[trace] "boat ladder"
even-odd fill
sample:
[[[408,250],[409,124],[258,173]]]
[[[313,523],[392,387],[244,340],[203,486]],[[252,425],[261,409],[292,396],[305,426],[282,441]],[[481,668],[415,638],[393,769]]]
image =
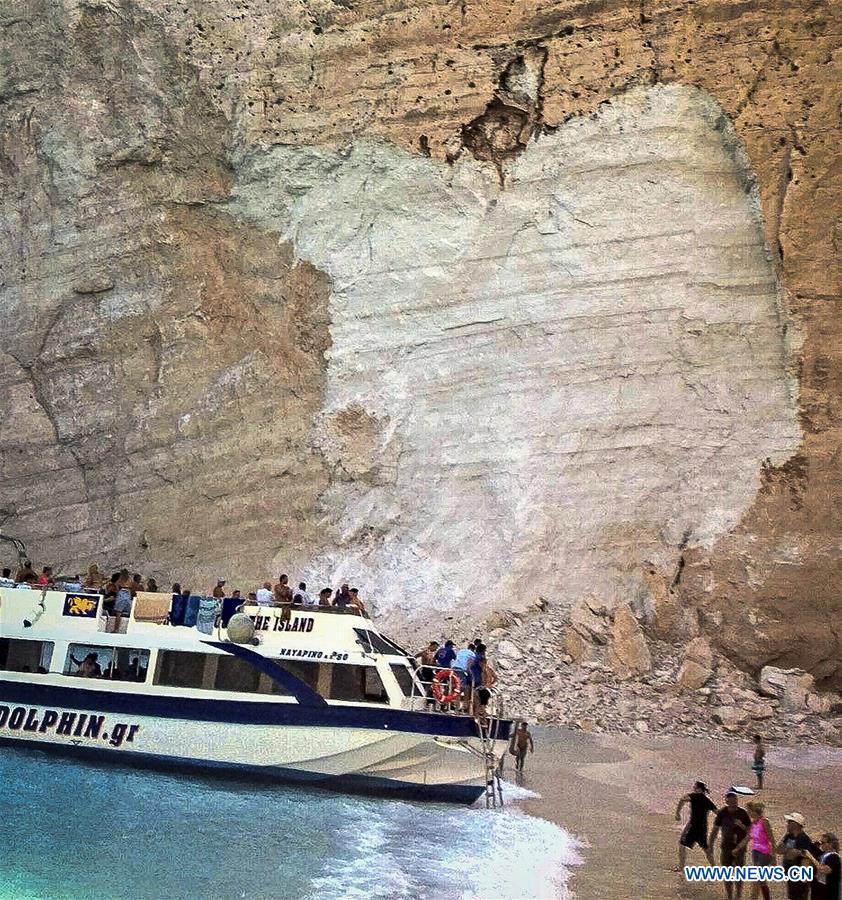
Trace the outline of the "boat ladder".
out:
[[[484,794],[487,808],[496,808],[504,805],[502,790],[501,774],[503,759],[498,760],[495,754],[494,749],[500,722],[503,717],[502,701],[498,696],[494,716],[487,718],[477,717],[476,721],[481,737],[485,776],[485,785]]]

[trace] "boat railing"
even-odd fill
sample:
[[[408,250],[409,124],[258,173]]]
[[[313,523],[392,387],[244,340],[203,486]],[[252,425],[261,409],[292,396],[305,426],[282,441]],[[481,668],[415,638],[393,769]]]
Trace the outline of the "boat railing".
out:
[[[466,690],[467,685],[463,684],[464,674],[460,669],[422,666],[415,670],[411,693],[407,700],[409,709],[413,711],[432,711],[474,717],[485,730],[493,730],[492,740],[496,738],[500,722],[504,717],[504,708],[502,696],[495,688],[483,686]],[[480,703],[480,691],[488,692],[488,698],[485,704]]]

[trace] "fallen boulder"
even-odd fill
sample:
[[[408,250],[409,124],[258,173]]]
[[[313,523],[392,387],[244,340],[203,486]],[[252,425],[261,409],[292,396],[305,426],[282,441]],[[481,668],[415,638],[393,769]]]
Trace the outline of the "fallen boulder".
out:
[[[798,711],[806,708],[808,695],[815,692],[815,682],[814,677],[800,668],[784,669],[772,666],[764,666],[759,676],[759,689],[761,694],[778,699],[781,704],[781,708],[786,711]]]
[[[651,655],[641,628],[629,605],[625,604],[616,608],[606,660],[611,669],[623,680],[650,672],[652,667]]]
[[[680,688],[684,691],[694,691],[699,689],[704,686],[713,674],[712,669],[706,667],[691,659],[686,659],[679,670],[677,677],[677,682]]]

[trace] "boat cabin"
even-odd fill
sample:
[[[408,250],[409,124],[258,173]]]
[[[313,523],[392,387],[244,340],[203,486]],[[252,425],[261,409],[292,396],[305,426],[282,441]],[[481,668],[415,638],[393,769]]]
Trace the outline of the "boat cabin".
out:
[[[125,692],[266,701],[295,702],[300,690],[309,689],[331,704],[372,704],[410,709],[423,695],[407,652],[380,633],[370,620],[356,609],[293,605],[289,607],[243,606],[239,611],[253,623],[249,639],[233,641],[219,616],[204,626],[175,626],[168,623],[168,595],[139,596],[117,634],[112,631],[114,620],[103,615],[101,595],[49,590],[0,588],[0,677],[12,680],[44,679],[52,683],[85,687]],[[280,682],[268,662],[293,676],[289,684]]]

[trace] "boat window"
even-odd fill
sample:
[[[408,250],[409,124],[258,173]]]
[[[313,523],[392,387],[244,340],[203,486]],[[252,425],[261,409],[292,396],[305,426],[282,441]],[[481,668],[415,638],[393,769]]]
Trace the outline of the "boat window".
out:
[[[271,694],[284,694],[288,693],[246,660],[229,654],[212,654],[181,651],[164,650],[159,652],[158,663],[154,683],[159,685],[243,693]]]
[[[154,684],[176,687],[199,688],[203,686],[205,663],[210,654],[165,650],[159,652],[157,669]]]
[[[217,669],[213,689],[226,691],[260,693],[260,671],[242,658],[230,656],[218,657]]]
[[[414,682],[411,670],[406,666],[398,664],[391,664],[390,668],[397,680],[402,692],[406,696],[412,696]]]
[[[117,648],[98,645],[70,644],[64,666],[64,674],[81,677],[103,678],[113,680],[144,682],[147,676],[150,652],[146,649],[134,648]]]
[[[315,662],[309,662],[279,658],[273,661],[313,690],[318,692],[319,672],[319,663]],[[272,689],[272,693],[285,695],[290,693],[280,683],[273,682]]]
[[[332,666],[328,699],[361,702],[383,702],[388,700],[383,691],[383,686],[375,668],[371,666],[337,664]]]
[[[356,628],[354,630],[358,638],[357,643],[361,645],[366,652],[372,652],[390,655],[405,656],[406,654],[395,644],[372,631],[366,629]]]
[[[53,642],[31,640],[0,638],[0,670],[38,674],[48,674],[51,662],[54,646]]]

